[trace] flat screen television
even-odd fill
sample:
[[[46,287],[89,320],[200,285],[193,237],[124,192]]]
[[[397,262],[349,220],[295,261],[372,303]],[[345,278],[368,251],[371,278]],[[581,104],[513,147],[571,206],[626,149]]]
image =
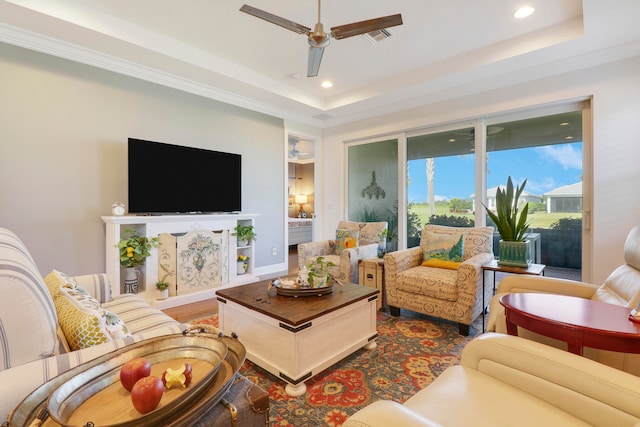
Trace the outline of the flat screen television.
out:
[[[137,214],[225,213],[241,211],[241,155],[138,139],[128,138],[128,195],[129,213]]]

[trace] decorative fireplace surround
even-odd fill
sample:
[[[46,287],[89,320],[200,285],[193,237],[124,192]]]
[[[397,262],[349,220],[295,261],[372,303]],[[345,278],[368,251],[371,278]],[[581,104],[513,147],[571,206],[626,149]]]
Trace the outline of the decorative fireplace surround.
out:
[[[154,237],[172,235],[183,235],[190,232],[205,230],[218,233],[223,240],[221,248],[227,252],[221,255],[220,260],[226,267],[226,271],[222,271],[219,278],[221,286],[200,291],[190,291],[172,296],[165,300],[156,300],[155,284],[159,277],[159,251],[155,248],[151,250],[151,255],[147,258],[144,266],[140,267],[142,278],[139,288],[139,294],[157,307],[163,309],[198,301],[214,297],[216,288],[235,286],[256,281],[253,262],[249,262],[249,269],[246,274],[238,274],[236,259],[239,254],[243,254],[254,260],[254,246],[238,247],[236,237],[232,235],[237,224],[253,225],[257,214],[228,214],[210,215],[203,215],[115,216],[103,216],[102,220],[106,225],[105,254],[106,262],[106,271],[112,283],[112,295],[119,295],[122,291],[122,278],[125,270],[120,266],[117,245],[125,229],[135,229],[141,236]]]

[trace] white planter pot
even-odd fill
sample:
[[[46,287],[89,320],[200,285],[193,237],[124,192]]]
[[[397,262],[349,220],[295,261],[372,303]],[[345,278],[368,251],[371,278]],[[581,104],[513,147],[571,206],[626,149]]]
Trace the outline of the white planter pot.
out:
[[[159,300],[167,299],[169,295],[168,294],[168,289],[160,290],[161,289],[156,289],[156,298]]]
[[[248,269],[248,263],[242,262],[243,261],[238,261],[237,264],[237,273],[238,275],[242,275],[246,273]]]

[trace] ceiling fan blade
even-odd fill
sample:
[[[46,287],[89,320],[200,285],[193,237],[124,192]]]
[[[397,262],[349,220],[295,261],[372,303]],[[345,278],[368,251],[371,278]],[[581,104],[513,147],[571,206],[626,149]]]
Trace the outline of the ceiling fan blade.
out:
[[[311,29],[307,27],[297,23],[270,13],[245,4],[239,10],[264,20],[300,34],[309,34],[311,31]]]
[[[377,18],[358,22],[334,27],[331,28],[331,35],[336,39],[341,39],[358,35],[364,34],[369,32],[403,24],[401,13],[384,17]]]
[[[323,54],[324,48],[322,47],[313,47],[309,46],[308,64],[308,68],[307,77],[316,77],[318,73]]]

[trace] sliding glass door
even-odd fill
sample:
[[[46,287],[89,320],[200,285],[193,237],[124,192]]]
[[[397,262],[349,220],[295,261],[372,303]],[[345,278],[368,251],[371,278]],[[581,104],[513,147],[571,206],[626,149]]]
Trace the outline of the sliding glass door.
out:
[[[475,129],[471,127],[441,132],[416,135],[407,137],[407,247],[419,246],[421,230],[426,223],[457,226],[474,226],[473,202],[475,163]]]
[[[491,209],[498,186],[506,185],[509,176],[517,184],[527,180],[523,202],[529,204],[531,238],[535,240],[533,262],[580,271],[582,266],[582,235],[589,225],[581,226],[585,205],[583,194],[583,163],[591,154],[583,152],[583,129],[590,129],[583,122],[583,109],[588,112],[589,102],[554,107],[554,114],[549,114],[517,113],[502,118],[480,119],[462,125],[408,132],[382,140],[365,141],[347,144],[348,189],[347,194],[348,219],[366,221],[387,220],[393,233],[400,233],[399,248],[419,246],[421,231],[426,223],[470,227],[486,223],[485,205]],[[494,247],[498,248],[496,233]]]
[[[582,264],[583,159],[582,111],[572,111],[565,113],[492,124],[487,127],[489,135],[494,134],[487,139],[487,206],[495,205],[495,195],[498,187],[505,185],[510,176],[517,186],[527,180],[520,202],[528,204],[530,229],[530,238],[533,242],[533,262],[550,266],[581,270]]]

